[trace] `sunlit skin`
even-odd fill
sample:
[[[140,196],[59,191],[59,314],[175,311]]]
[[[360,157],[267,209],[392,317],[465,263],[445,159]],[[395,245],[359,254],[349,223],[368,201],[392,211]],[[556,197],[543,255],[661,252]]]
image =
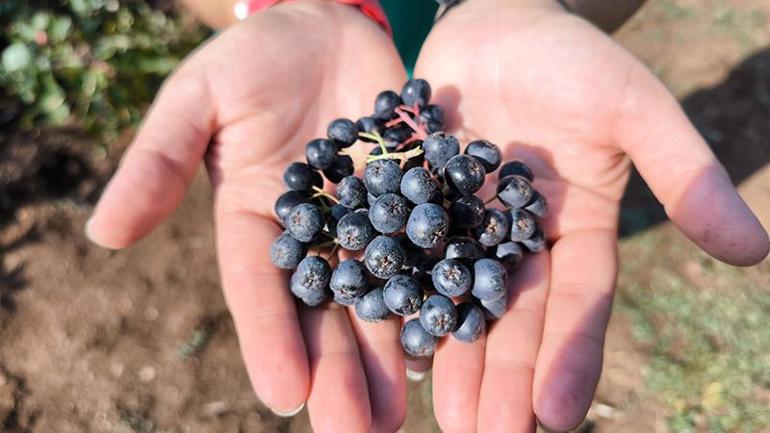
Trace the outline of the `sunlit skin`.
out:
[[[521,156],[531,163],[536,176],[535,186],[548,198],[551,214],[545,225],[553,250],[529,257],[513,279],[509,312],[491,327],[489,336],[469,345],[447,338],[434,356],[434,411],[444,432],[526,432],[534,430],[535,415],[552,430],[566,430],[581,421],[592,398],[601,368],[602,345],[617,271],[616,233],[619,204],[632,159],[682,231],[716,258],[738,265],[756,264],[768,253],[767,235],[732,187],[723,170],[664,87],[639,63],[605,35],[549,0],[514,1],[470,0],[449,13],[433,30],[419,59],[415,74],[432,82],[435,102],[447,105],[451,129],[463,139],[486,138],[503,147],[505,159]],[[284,3],[235,25],[192,55],[165,85],[97,207],[87,230],[90,238],[106,248],[125,248],[149,233],[175,209],[201,163],[205,162],[213,186],[218,256],[224,294],[238,332],[244,362],[256,394],[270,409],[286,413],[306,402],[315,432],[395,432],[406,413],[405,367],[395,319],[379,324],[364,324],[341,307],[297,308],[287,288],[287,275],[269,264],[269,244],[281,233],[271,207],[283,188],[280,175],[290,162],[304,160],[304,144],[323,135],[330,119],[370,114],[375,95],[382,89],[399,89],[407,77],[391,41],[378,26],[351,7],[320,0]],[[489,184],[481,195],[486,199],[492,190]]]

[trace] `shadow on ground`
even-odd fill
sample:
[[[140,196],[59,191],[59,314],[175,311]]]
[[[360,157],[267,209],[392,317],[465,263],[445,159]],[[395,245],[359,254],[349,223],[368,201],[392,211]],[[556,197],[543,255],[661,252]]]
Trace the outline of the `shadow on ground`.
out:
[[[770,161],[770,121],[770,49],[760,51],[733,69],[724,82],[714,87],[700,90],[686,97],[681,103],[688,115],[727,170],[736,185],[741,183]],[[664,211],[638,173],[634,171],[623,200],[620,226],[621,236],[628,236],[655,226],[667,219]]]

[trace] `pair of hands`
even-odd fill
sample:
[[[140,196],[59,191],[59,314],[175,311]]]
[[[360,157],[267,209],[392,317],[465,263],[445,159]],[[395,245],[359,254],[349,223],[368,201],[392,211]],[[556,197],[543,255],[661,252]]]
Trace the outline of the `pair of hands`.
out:
[[[506,158],[524,157],[536,173],[535,187],[547,196],[551,213],[544,225],[553,249],[528,258],[515,274],[509,311],[478,341],[470,345],[446,338],[433,359],[434,407],[439,424],[445,432],[533,432],[536,416],[547,428],[562,432],[579,424],[588,409],[601,372],[604,335],[611,308],[617,268],[617,225],[620,199],[633,161],[677,226],[708,253],[730,264],[753,265],[768,253],[768,235],[734,189],[726,173],[666,89],[644,67],[606,35],[550,0],[467,0],[438,23],[425,43],[414,74],[432,83],[435,102],[448,108],[449,128],[466,140],[477,136],[499,144]],[[235,25],[192,55],[166,83],[88,225],[88,236],[103,247],[124,248],[146,235],[178,206],[201,161],[205,161],[213,185],[218,256],[225,296],[237,329],[244,361],[256,394],[275,412],[289,414],[306,402],[314,429],[319,432],[395,432],[403,421],[406,409],[405,361],[398,339],[400,323],[367,324],[337,305],[313,310],[295,306],[285,274],[269,264],[269,245],[281,233],[271,207],[283,188],[280,175],[290,162],[304,159],[304,143],[323,134],[330,119],[367,115],[379,90],[400,88],[407,76],[391,41],[375,24],[351,7],[323,0],[305,0],[281,4]]]

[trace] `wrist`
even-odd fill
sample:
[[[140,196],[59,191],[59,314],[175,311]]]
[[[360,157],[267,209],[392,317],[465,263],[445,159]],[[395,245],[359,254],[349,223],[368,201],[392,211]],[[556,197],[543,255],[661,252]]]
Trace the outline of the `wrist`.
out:
[[[298,3],[321,9],[327,8],[331,9],[338,8],[342,8],[350,10],[356,9],[360,15],[379,25],[387,34],[391,35],[391,29],[385,13],[378,0],[241,0],[235,5],[234,15],[239,19],[243,19],[252,14],[283,4],[294,4]]]
[[[558,0],[464,0],[458,5],[450,9],[446,15],[453,15],[459,18],[463,18],[485,16],[498,16],[501,14],[514,14],[519,15],[523,12],[532,12],[537,14],[548,13],[565,13],[568,11],[562,3]]]

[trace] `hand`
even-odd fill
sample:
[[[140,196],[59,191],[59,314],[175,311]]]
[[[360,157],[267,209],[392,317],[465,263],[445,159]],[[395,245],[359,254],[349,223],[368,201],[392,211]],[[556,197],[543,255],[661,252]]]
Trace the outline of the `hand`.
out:
[[[109,248],[124,248],[147,234],[176,208],[204,158],[213,184],[218,256],[225,297],[235,322],[244,360],[254,389],[263,402],[278,413],[291,414],[307,401],[311,422],[317,432],[372,432],[393,432],[402,423],[406,406],[404,362],[398,338],[399,324],[368,325],[349,319],[346,309],[331,307],[313,310],[297,308],[287,286],[287,275],[271,265],[268,254],[270,244],[281,232],[273,213],[274,200],[283,192],[282,171],[293,161],[304,161],[304,146],[311,138],[325,136],[327,123],[336,118],[370,114],[375,96],[381,89],[400,88],[406,75],[391,41],[379,27],[352,7],[325,1],[303,1],[281,4],[232,27],[191,56],[167,82],[98,205],[87,229],[92,240]]]
[[[768,235],[734,189],[726,173],[665,87],[641,64],[606,35],[578,17],[566,13],[554,0],[469,0],[448,13],[432,31],[420,55],[415,75],[427,79],[433,86],[435,103],[454,107],[450,128],[464,136],[486,138],[502,146],[505,158],[520,157],[530,161],[536,176],[535,186],[547,196],[551,213],[544,226],[553,244],[552,251],[534,256],[517,272],[508,313],[492,327],[485,340],[469,345],[448,339],[434,356],[434,403],[437,419],[445,432],[533,432],[536,418],[551,431],[566,431],[576,426],[587,413],[601,372],[604,335],[611,307],[617,269],[617,226],[620,202],[632,160],[680,230],[708,253],[733,265],[752,265],[768,254]]]

